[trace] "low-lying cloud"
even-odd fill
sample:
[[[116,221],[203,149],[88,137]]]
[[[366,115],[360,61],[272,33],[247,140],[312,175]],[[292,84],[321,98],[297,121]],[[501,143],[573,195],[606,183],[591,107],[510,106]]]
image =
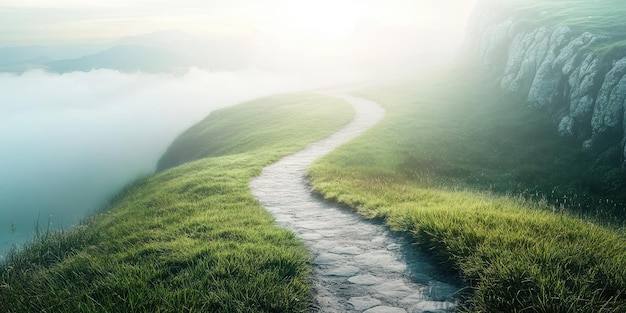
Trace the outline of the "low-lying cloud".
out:
[[[14,244],[19,244],[33,235],[35,220],[46,227],[49,219],[53,228],[70,226],[104,205],[114,192],[137,176],[153,171],[159,157],[177,135],[215,109],[265,95],[322,86],[311,81],[292,76],[250,70],[235,72],[210,72],[191,68],[185,75],[125,74],[109,70],[70,73],[61,75],[37,71],[28,72],[21,75],[0,74],[0,206],[0,256]],[[321,80],[329,84],[344,77]]]

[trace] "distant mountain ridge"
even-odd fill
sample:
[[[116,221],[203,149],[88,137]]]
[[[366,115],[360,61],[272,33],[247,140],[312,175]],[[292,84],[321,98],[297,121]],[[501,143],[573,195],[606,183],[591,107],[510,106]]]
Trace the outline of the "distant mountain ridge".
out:
[[[4,66],[8,66],[17,64],[26,63],[32,60],[39,58],[46,57],[46,53],[43,46],[33,46],[31,47],[13,47],[0,49],[0,67]]]
[[[208,68],[214,70],[234,70],[243,68],[249,65],[254,58],[250,42],[231,38],[199,38],[185,32],[176,30],[169,30],[134,36],[123,37],[108,44],[98,45],[9,47],[0,49],[0,72],[7,72],[20,73],[35,69],[39,69],[57,73],[63,73],[77,71],[89,71],[97,69],[111,69],[126,72],[174,72],[191,67]]]
[[[186,65],[184,58],[174,52],[163,49],[152,47],[129,45],[121,45],[93,54],[74,59],[63,60],[50,62],[45,64],[46,69],[55,72],[61,73],[77,71],[88,71],[96,69],[112,69],[127,72],[137,71],[154,72],[169,72],[176,68]]]

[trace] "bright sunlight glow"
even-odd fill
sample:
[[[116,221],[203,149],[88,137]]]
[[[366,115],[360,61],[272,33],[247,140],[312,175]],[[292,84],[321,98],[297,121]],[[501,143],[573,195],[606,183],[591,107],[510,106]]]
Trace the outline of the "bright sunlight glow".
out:
[[[212,0],[181,0],[174,3],[167,0],[0,0],[0,26],[0,48],[14,46],[90,44],[112,45],[120,38],[173,30],[188,34],[188,50],[208,60],[220,59],[231,65],[240,61],[248,67],[317,72],[335,70],[408,70],[449,60],[457,47],[462,43],[469,13],[477,0]],[[165,49],[180,50],[182,47],[164,46]]]
[[[350,0],[339,1],[329,0],[318,0],[314,1],[304,0],[291,0],[281,9],[266,15],[267,19],[261,29],[264,32],[283,40],[290,41],[304,39],[318,41],[338,41],[344,39],[350,35],[356,27],[360,17],[361,11],[361,6],[358,1]]]
[[[346,1],[324,0],[311,1],[297,0],[292,0],[289,9],[289,15],[286,22],[290,23],[294,27],[293,32],[305,32],[314,37],[319,37],[325,39],[342,39],[348,36],[355,29],[360,13],[360,7],[358,1]]]

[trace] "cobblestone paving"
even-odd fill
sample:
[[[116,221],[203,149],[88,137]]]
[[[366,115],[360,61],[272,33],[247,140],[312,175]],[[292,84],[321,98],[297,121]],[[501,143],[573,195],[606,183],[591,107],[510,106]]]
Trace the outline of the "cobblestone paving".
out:
[[[364,99],[341,95],[334,95],[351,103],[357,111],[357,115],[351,123],[330,137],[313,144],[302,151],[284,158],[278,162],[265,168],[262,174],[251,182],[252,193],[274,216],[278,225],[294,231],[305,243],[314,258],[314,288],[318,312],[408,313],[427,312],[452,312],[456,305],[456,293],[460,288],[446,281],[425,256],[416,251],[404,236],[392,233],[382,223],[365,220],[353,212],[335,204],[326,202],[311,193],[309,184],[306,178],[306,168],[315,160],[362,133],[382,119],[384,111],[378,104]]]

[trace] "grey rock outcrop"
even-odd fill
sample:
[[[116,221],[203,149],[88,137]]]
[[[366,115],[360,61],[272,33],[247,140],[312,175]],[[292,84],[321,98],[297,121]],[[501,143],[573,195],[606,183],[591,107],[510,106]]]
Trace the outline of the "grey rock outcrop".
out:
[[[532,27],[527,23],[506,14],[480,13],[490,11],[479,7],[473,18],[488,18],[484,21],[475,21],[470,24],[470,30],[474,37],[469,36],[469,46],[479,57],[479,62],[484,68],[501,71],[500,87],[525,99],[528,106],[541,109],[550,114],[555,123],[555,130],[562,136],[577,138],[584,150],[605,149],[609,146],[618,146],[624,150],[624,159],[626,159],[626,147],[622,147],[626,139],[626,54],[613,59],[595,49],[601,39],[606,42],[607,38],[579,29],[574,29],[573,25],[540,26]],[[504,58],[498,58],[504,48],[508,52]],[[539,11],[538,16],[549,13]]]
[[[549,44],[549,37],[547,29],[542,27],[534,30],[528,33],[522,33],[517,35],[510,46],[507,63],[505,68],[504,77],[501,82],[501,87],[512,92],[528,92],[539,67],[543,61],[547,53]]]
[[[595,78],[598,72],[598,56],[589,52],[580,65],[571,72],[564,71],[564,74],[569,76],[568,82],[570,91],[569,96],[569,103],[570,107],[569,112],[570,117],[581,123],[590,116],[593,111],[594,99],[592,95],[594,86]]]
[[[541,64],[540,64],[532,81],[528,95],[528,102],[535,106],[544,107],[552,105],[558,95],[558,88],[563,78],[559,69],[563,60],[560,57],[560,51],[568,35],[571,31],[569,27],[565,26],[560,26],[553,31],[549,41],[549,48]]]
[[[558,131],[560,135],[565,137],[574,135],[573,129],[574,127],[574,121],[571,117],[567,116],[564,116],[561,120],[558,127]]]
[[[616,61],[611,70],[606,75],[604,82],[599,92],[594,109],[593,116],[591,122],[594,135],[599,136],[608,132],[619,132],[624,130],[626,125],[623,124],[624,118],[624,107],[626,103],[626,57]]]

